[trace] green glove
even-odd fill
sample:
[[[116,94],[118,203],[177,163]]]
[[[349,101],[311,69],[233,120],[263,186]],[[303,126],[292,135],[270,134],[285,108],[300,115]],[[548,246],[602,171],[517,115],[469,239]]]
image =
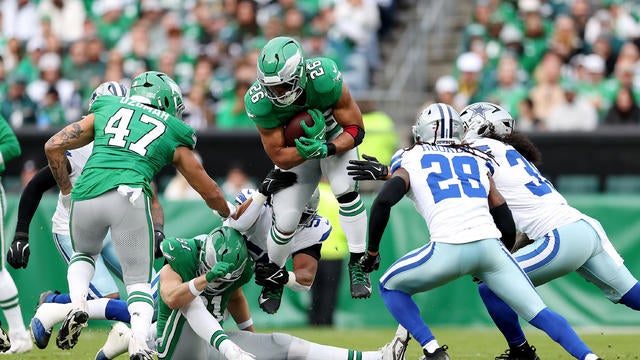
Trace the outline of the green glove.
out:
[[[314,121],[314,126],[308,127],[304,121],[300,122],[301,127],[305,133],[307,138],[318,140],[325,140],[326,136],[325,130],[326,126],[325,123],[325,119],[321,111],[317,109],[308,109],[307,111],[310,115]]]
[[[218,279],[223,277],[231,271],[233,265],[231,263],[223,262],[218,262],[212,269],[207,272],[205,276],[208,283]]]
[[[298,152],[303,158],[308,159],[319,159],[324,158],[328,156],[328,149],[326,144],[324,140],[311,139],[305,137],[301,137],[295,140],[296,148]]]

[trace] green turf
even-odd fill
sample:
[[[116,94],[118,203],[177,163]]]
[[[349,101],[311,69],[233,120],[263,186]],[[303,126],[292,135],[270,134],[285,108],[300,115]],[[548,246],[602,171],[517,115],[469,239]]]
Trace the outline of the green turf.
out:
[[[505,349],[504,341],[495,329],[489,328],[470,329],[450,328],[434,328],[433,330],[440,343],[449,345],[449,353],[452,359],[492,359]],[[296,328],[278,329],[314,342],[363,350],[375,350],[392,338],[395,329],[387,328],[365,329]],[[596,353],[606,360],[633,360],[640,359],[639,329],[622,330],[618,329],[605,329],[600,331],[580,332],[582,337]],[[77,347],[70,351],[59,350],[55,346],[55,340],[52,336],[49,348],[42,350],[36,349],[26,354],[0,356],[7,359],[43,360],[47,359],[93,359],[96,352],[106,338],[107,329],[84,329]],[[532,344],[537,347],[538,353],[542,360],[553,360],[572,359],[557,345],[536,329],[528,329],[527,334]],[[422,354],[416,342],[412,340],[407,353],[407,360],[415,360]],[[126,356],[121,356],[117,359],[126,359]]]

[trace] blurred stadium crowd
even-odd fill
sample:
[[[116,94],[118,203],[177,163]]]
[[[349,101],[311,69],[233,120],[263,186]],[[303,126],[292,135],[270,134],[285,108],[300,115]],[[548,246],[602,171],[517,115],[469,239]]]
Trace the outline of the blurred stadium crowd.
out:
[[[453,74],[440,77],[435,85],[438,101],[445,102],[459,110],[469,103],[483,100],[501,104],[517,119],[516,125],[520,130],[559,131],[590,131],[603,124],[640,124],[640,5],[639,1],[607,0],[521,0],[515,1],[475,0],[472,22],[465,28]]]
[[[14,129],[24,126],[58,127],[80,118],[92,91],[101,82],[114,80],[127,84],[136,74],[152,69],[167,73],[178,82],[183,91],[186,105],[185,120],[197,130],[209,127],[221,129],[256,128],[244,111],[242,97],[256,77],[255,65],[258,53],[267,40],[284,33],[302,39],[307,57],[326,56],[337,61],[346,81],[354,92],[366,90],[370,87],[370,69],[381,66],[378,51],[378,34],[389,30],[395,0],[114,0],[6,0],[2,2],[2,32],[0,36],[0,101],[3,115]]]

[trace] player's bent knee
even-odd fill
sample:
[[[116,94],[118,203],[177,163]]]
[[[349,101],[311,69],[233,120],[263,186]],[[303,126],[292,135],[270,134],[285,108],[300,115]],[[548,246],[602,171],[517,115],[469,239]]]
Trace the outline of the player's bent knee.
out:
[[[274,343],[279,346],[287,346],[292,343],[294,337],[291,335],[283,333],[279,333],[277,332],[271,334],[271,337]]]

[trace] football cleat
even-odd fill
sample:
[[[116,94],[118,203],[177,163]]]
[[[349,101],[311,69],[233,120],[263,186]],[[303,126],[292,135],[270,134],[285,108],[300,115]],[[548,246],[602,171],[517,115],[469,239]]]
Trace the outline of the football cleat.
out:
[[[280,306],[283,292],[283,286],[275,287],[268,287],[264,286],[262,290],[258,299],[259,303],[259,307],[264,311],[269,314],[275,314],[278,310]]]
[[[30,326],[30,330],[33,341],[39,349],[45,349],[47,346],[51,336],[51,328],[45,329],[41,322],[41,320],[37,318],[37,312],[35,317],[31,319]]]
[[[33,349],[33,344],[31,340],[30,335],[28,331],[25,330],[20,332],[16,332],[10,331],[11,345],[10,349],[5,352],[8,354],[16,354],[25,353]]]
[[[0,326],[0,352],[4,352],[10,349],[11,348],[11,344],[10,339],[7,333]],[[0,324],[1,326],[1,321]]]
[[[540,360],[536,353],[536,349],[532,346],[526,342],[516,347],[512,347],[499,356],[495,357],[496,360]]]
[[[407,347],[409,341],[411,337],[406,329],[402,326],[398,326],[398,328],[392,341],[384,345],[381,350],[382,352],[382,360],[404,360]]]
[[[357,262],[352,263],[348,264],[349,275],[350,281],[350,286],[351,294],[352,298],[369,298],[372,292],[369,274],[365,273]]]
[[[129,342],[128,346],[128,350],[130,355],[130,360],[154,360],[154,352],[147,347],[146,341],[137,339],[136,337],[131,336]]]
[[[131,335],[131,331],[127,325],[121,322],[115,322],[113,325],[108,335],[106,342],[96,355],[95,360],[109,360],[127,352]]]
[[[70,311],[62,324],[56,338],[56,344],[60,349],[67,350],[72,349],[77,343],[82,329],[87,326],[87,322],[89,317],[87,312],[76,309]]]
[[[447,352],[445,351],[448,349],[447,345],[443,345],[437,349],[432,353],[427,352],[427,351],[428,350],[424,349],[423,350],[424,355],[418,360],[450,360],[450,357],[449,357]]]

